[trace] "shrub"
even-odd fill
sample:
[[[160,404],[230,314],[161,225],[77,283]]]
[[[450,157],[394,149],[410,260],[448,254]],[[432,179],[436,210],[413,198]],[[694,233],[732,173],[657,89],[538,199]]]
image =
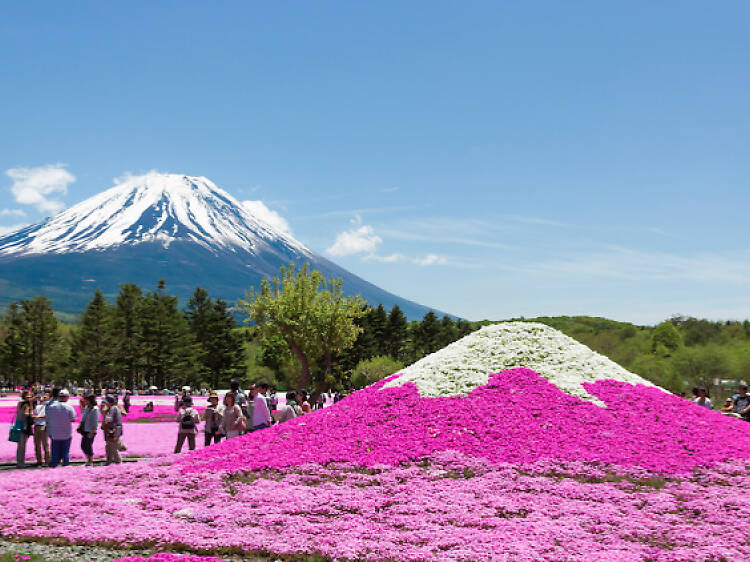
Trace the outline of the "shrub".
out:
[[[353,385],[358,388],[365,387],[399,371],[404,367],[402,363],[388,356],[378,356],[373,358],[360,361],[356,366],[352,372],[351,380]]]

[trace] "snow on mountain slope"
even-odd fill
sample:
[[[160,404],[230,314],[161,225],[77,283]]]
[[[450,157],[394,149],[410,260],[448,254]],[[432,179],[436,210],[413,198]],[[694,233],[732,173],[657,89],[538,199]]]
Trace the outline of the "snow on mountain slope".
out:
[[[243,250],[255,254],[268,247],[282,245],[284,249],[303,256],[310,256],[312,252],[291,236],[253,214],[238,201],[206,178],[152,172],[141,176],[135,176],[40,223],[29,226],[0,238],[0,255],[56,254],[97,250],[123,245],[134,245],[143,242],[158,242],[167,247],[174,241],[194,242],[210,250],[233,251]]]

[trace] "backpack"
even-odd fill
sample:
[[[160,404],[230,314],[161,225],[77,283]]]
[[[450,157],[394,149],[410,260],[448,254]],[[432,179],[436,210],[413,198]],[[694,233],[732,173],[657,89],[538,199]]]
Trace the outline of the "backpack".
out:
[[[181,429],[186,430],[190,430],[195,429],[196,425],[192,414],[189,410],[185,410],[185,413],[180,421],[180,425]]]

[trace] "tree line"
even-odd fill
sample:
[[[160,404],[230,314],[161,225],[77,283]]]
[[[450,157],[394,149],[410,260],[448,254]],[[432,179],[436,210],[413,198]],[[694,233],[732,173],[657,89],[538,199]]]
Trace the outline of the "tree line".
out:
[[[128,388],[154,385],[159,389],[184,385],[224,388],[233,377],[245,383],[263,381],[282,388],[337,389],[366,386],[475,330],[480,325],[428,312],[422,320],[409,322],[397,304],[388,311],[381,305],[372,308],[360,297],[344,297],[340,279],[325,279],[320,272],[292,266],[282,269],[279,277],[262,283],[259,290],[252,289],[233,309],[222,299],[215,299],[198,286],[182,310],[176,297],[168,294],[163,280],[159,282],[155,290],[144,293],[136,284],[123,284],[111,303],[98,289],[75,325],[59,323],[49,300],[43,296],[11,303],[0,326],[0,379],[13,385],[52,381],[65,382],[73,381],[98,387],[116,382]]]
[[[98,387],[115,381],[128,388],[145,385],[163,388],[178,384],[196,385],[204,381],[217,386],[225,378],[244,373],[244,344],[242,333],[237,330],[232,313],[225,301],[211,298],[203,288],[196,288],[185,310],[179,310],[177,297],[166,294],[164,281],[160,281],[155,291],[144,293],[136,284],[122,284],[114,303],[107,302],[100,290],[96,291],[76,327],[59,324],[50,301],[43,296],[11,303],[3,320],[0,350],[0,378],[14,385],[55,380],[60,382],[73,381]]]

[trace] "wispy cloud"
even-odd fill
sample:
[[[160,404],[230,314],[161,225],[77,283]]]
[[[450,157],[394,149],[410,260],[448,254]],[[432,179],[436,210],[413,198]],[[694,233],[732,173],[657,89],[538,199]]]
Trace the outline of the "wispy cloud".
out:
[[[367,261],[376,261],[382,263],[396,263],[406,261],[408,258],[403,254],[399,253],[395,253],[383,256],[372,253],[362,258]]]
[[[65,208],[65,204],[59,197],[66,194],[68,185],[76,180],[75,176],[65,169],[65,164],[58,163],[32,168],[11,168],[5,172],[14,182],[10,188],[16,202],[20,204],[34,206],[38,211],[46,213],[55,213]]]
[[[448,261],[446,257],[435,254],[429,254],[422,258],[416,258],[412,261],[416,264],[422,266],[440,265],[444,265],[448,263]]]
[[[682,280],[703,283],[723,282],[728,283],[750,284],[750,255],[746,254],[703,253],[690,255],[682,255],[665,252],[635,250],[618,246],[608,246],[604,250],[582,255],[566,257],[526,264],[515,264],[508,268],[517,271],[592,278],[601,278],[628,281],[669,281]]]
[[[358,228],[339,233],[331,246],[326,251],[331,255],[339,257],[362,253],[366,253],[370,254],[375,252],[382,239],[374,233],[374,229],[368,225],[363,225]]]
[[[398,187],[389,187],[379,190],[383,193],[393,193],[398,191],[401,189]]]
[[[501,222],[495,222],[472,218],[460,219],[445,217],[423,217],[407,221],[403,220],[386,226],[378,227],[378,231],[389,238],[400,240],[429,242],[500,249],[516,249],[513,245],[497,240],[513,229]]]
[[[5,208],[0,211],[0,216],[9,216],[26,217],[27,213],[21,209],[13,209]]]

